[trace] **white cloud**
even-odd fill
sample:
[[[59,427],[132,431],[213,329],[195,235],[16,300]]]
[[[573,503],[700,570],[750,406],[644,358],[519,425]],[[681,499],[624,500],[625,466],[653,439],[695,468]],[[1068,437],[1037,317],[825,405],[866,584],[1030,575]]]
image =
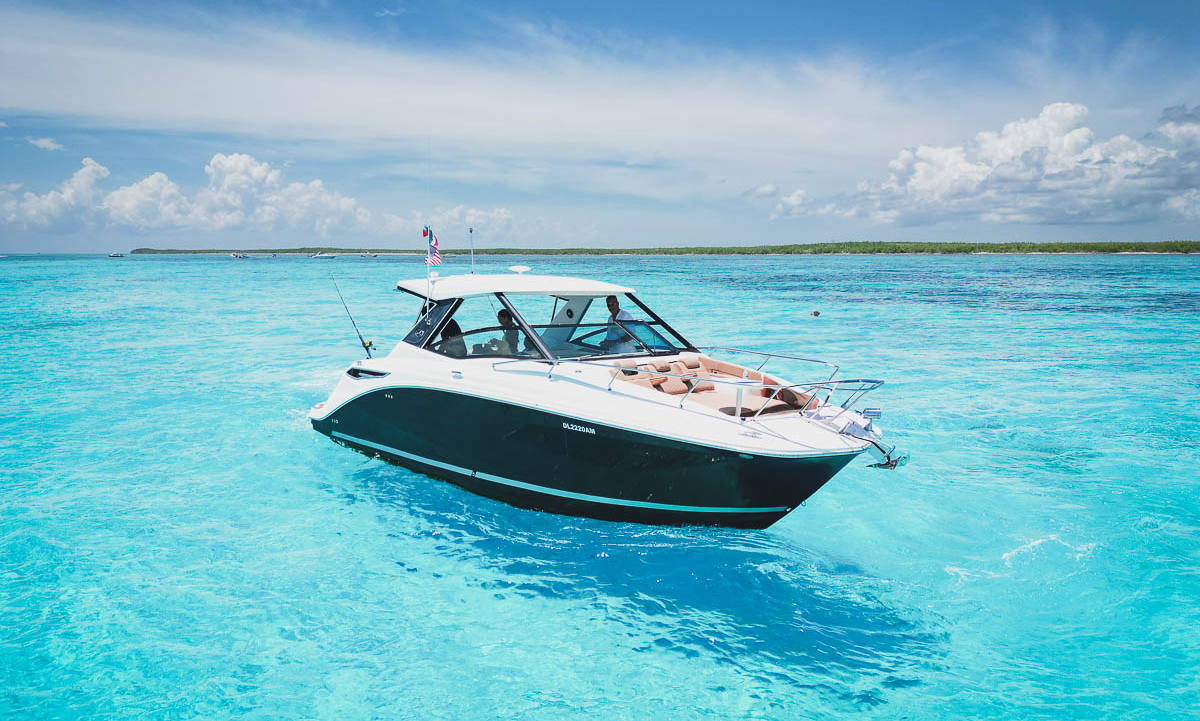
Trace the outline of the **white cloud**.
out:
[[[996,222],[1015,222],[1045,224],[1139,221],[1156,219],[1166,210],[1186,217],[1194,211],[1194,189],[1200,182],[1200,155],[1188,149],[1200,134],[1200,124],[1170,121],[1161,126],[1158,134],[1168,140],[1168,147],[1137,141],[1123,134],[1099,142],[1090,128],[1080,126],[1088,110],[1080,104],[1056,103],[1045,106],[1037,117],[1008,123],[999,132],[982,131],[970,143],[949,147],[923,146],[903,150],[889,165],[889,176],[882,182],[861,184],[856,192],[834,200],[833,212],[850,217],[867,217],[875,221],[917,224],[959,218]]]
[[[782,217],[793,217],[804,215],[808,210],[810,200],[805,189],[796,189],[782,198],[781,198],[770,217],[773,220]]]
[[[402,236],[415,234],[425,225],[431,225],[441,237],[467,237],[469,227],[473,228],[476,234],[490,238],[507,236],[513,228],[513,213],[506,208],[481,209],[459,205],[448,209],[439,209],[430,214],[414,211],[408,215],[384,214],[383,232]]]
[[[0,128],[3,128],[8,127],[7,123],[3,121],[0,121]]]
[[[399,7],[394,9],[388,8],[384,8],[376,11],[375,16],[378,17],[398,17],[408,13],[407,8]]]
[[[851,160],[836,165],[833,174],[848,174],[863,156],[888,154],[920,128],[950,134],[960,121],[956,115],[930,115],[918,98],[929,80],[908,81],[906,73],[871,67],[851,57],[768,59],[670,44],[607,44],[594,38],[571,38],[529,24],[500,30],[502,37],[487,45],[434,53],[423,43],[375,46],[234,24],[204,35],[185,30],[72,17],[49,10],[0,8],[0,66],[21,68],[23,72],[0,74],[0,93],[7,107],[48,115],[65,115],[123,128],[247,133],[272,138],[362,142],[389,149],[394,155],[434,160],[433,168],[466,164],[476,182],[677,200],[731,196],[834,148],[850,149]],[[525,166],[511,174],[513,157]]]
[[[27,137],[26,139],[28,143],[38,148],[45,150],[60,150],[64,147],[49,137],[37,138]]]
[[[254,136],[274,145],[302,139],[303,151],[346,157],[356,172],[431,178],[427,192],[452,209],[458,200],[440,196],[447,188],[520,189],[500,196],[538,198],[514,209],[525,225],[543,215],[547,227],[571,216],[565,238],[600,208],[603,242],[626,242],[632,229],[662,223],[639,240],[658,244],[669,233],[689,242],[721,242],[748,220],[726,210],[745,207],[744,190],[763,188],[762,205],[778,216],[805,216],[809,240],[851,218],[916,223],[959,218],[1052,222],[1182,215],[1194,175],[1178,154],[1195,143],[1195,109],[1176,107],[1153,138],[1144,136],[1164,98],[1194,98],[1200,91],[1200,75],[1180,73],[1145,45],[1043,36],[1027,48],[1012,39],[1028,30],[1019,26],[980,47],[981,69],[968,75],[936,53],[886,58],[846,50],[824,54],[686,47],[665,37],[650,42],[533,24],[494,25],[436,48],[413,36],[369,43],[296,31],[296,25],[266,27],[245,15],[183,28],[130,20],[128,14],[101,12],[84,17],[30,6],[0,5],[0,68],[0,94],[7,112],[131,130],[196,131],[207,137]],[[100,215],[111,223],[149,228],[241,229],[296,227],[314,231],[363,226],[364,207],[324,186],[251,177],[242,192],[221,184],[194,189],[185,178],[163,176],[115,190]],[[1085,129],[1067,105],[1056,118],[1037,118],[964,142],[976,133],[1041,105],[1041,98],[1069,98],[1098,108]],[[378,231],[404,217],[394,207],[379,207],[366,225]],[[643,215],[622,227],[614,210],[631,197],[655,201],[633,205]],[[793,225],[770,224],[761,212],[759,231],[800,238]],[[808,194],[789,193],[801,168]],[[1177,155],[1150,162],[1156,148]],[[765,179],[786,180],[767,195]],[[855,183],[869,176],[877,180],[854,192]],[[371,10],[401,12],[386,1]],[[1012,46],[1020,58],[997,51]],[[1080,44],[1094,49],[1071,55]]]
[[[1171,197],[1165,201],[1164,207],[1170,211],[1190,220],[1196,220],[1200,219],[1200,189],[1193,188]]]
[[[94,214],[100,193],[96,183],[110,175],[108,169],[89,158],[82,160],[82,167],[58,188],[41,195],[30,192],[17,196],[18,185],[0,186],[0,219],[3,223],[30,228],[55,228],[77,226],[90,220]]]
[[[188,228],[204,230],[257,229],[267,230],[286,228],[314,232],[323,236],[335,231],[368,228],[372,215],[354,199],[327,189],[321,180],[284,184],[280,171],[248,155],[217,153],[205,168],[209,184],[189,198],[163,173],[157,172],[138,182],[113,191],[106,196],[102,205],[112,222],[142,228]]]
[[[29,192],[19,195],[20,184],[0,185],[0,223],[30,228],[78,229],[84,225],[102,224],[146,230],[243,231],[289,230],[322,236],[340,232],[358,232],[381,235],[414,234],[425,224],[432,224],[441,234],[466,236],[468,227],[491,238],[508,236],[513,227],[513,213],[506,208],[479,209],[460,205],[427,213],[416,211],[403,215],[393,213],[373,214],[355,199],[327,188],[321,180],[286,183],[280,170],[247,154],[215,154],[205,168],[208,184],[189,194],[162,172],[154,172],[140,181],[105,192],[98,183],[109,176],[109,170],[87,157],[82,168],[56,190],[40,195]]]
[[[1169,143],[1191,149],[1200,147],[1200,105],[1194,107],[1189,111],[1185,105],[1178,105],[1164,109],[1161,116],[1161,124],[1158,129],[1158,133],[1165,138]]]
[[[115,223],[145,229],[154,228],[186,227],[192,224],[191,203],[182,193],[177,185],[162,172],[155,172],[143,180],[108,193],[103,202],[103,206],[107,211],[110,219]]]
[[[773,198],[778,194],[779,190],[777,186],[773,183],[766,183],[750,189],[743,194],[752,198]]]

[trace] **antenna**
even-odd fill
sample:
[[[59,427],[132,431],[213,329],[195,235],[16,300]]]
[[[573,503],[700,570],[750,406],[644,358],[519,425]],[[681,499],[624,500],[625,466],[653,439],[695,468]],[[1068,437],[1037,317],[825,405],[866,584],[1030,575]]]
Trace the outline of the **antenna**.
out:
[[[368,360],[372,358],[371,352],[372,342],[364,340],[353,318],[333,276],[331,275],[331,280],[334,285],[338,295],[359,339],[360,343],[366,352]]]
[[[474,263],[473,233],[473,227],[469,227],[470,248],[471,266],[471,274],[475,274]]]

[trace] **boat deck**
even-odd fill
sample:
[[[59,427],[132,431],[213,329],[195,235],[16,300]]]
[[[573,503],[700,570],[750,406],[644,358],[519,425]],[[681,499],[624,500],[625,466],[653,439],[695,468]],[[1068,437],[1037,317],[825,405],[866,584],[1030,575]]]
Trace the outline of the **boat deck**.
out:
[[[673,362],[666,360],[650,360],[640,363],[630,360],[620,360],[613,363],[619,369],[613,371],[616,381],[635,385],[680,398],[680,402],[689,401],[717,410],[727,415],[745,417],[793,413],[816,407],[819,402],[813,395],[777,386],[786,385],[783,381],[760,371],[701,355],[697,356],[683,356]]]

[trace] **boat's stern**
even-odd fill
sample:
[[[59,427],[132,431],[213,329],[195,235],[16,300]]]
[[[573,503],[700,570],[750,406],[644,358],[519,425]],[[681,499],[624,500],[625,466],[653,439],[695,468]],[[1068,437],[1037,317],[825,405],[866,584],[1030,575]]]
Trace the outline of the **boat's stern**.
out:
[[[312,406],[307,415],[314,429],[326,435],[331,435],[338,423],[337,411],[354,399],[388,384],[387,377],[391,375],[390,370],[384,367],[383,359],[355,361],[343,374],[327,399]]]

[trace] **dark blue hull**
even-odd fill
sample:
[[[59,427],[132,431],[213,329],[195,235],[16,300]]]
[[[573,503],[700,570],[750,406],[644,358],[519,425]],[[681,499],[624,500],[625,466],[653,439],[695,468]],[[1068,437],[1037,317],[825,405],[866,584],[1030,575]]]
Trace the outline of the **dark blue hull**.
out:
[[[483,398],[424,388],[387,388],[359,396],[322,420],[313,420],[314,428],[346,446],[454,483],[476,493],[525,508],[616,521],[675,525],[690,524],[766,528],[807,499],[853,458],[855,454],[802,458],[749,455],[655,436]]]

